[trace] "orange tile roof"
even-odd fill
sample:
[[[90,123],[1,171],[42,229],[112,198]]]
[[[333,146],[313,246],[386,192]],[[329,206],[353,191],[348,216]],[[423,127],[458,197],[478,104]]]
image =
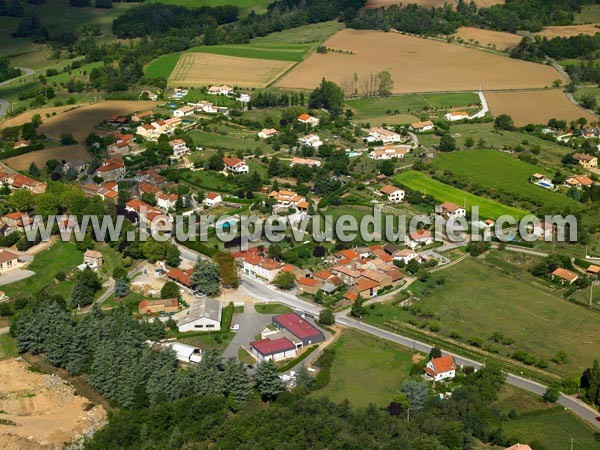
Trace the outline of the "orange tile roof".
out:
[[[438,374],[441,373],[448,372],[452,370],[456,370],[456,365],[452,356],[450,355],[446,355],[438,358],[431,358],[431,362],[433,365],[435,370]]]
[[[552,272],[552,276],[556,276],[566,281],[571,282],[575,281],[578,277],[579,276],[575,273],[566,269],[560,267],[556,269]]]
[[[319,282],[313,278],[303,277],[298,280],[298,284],[304,285],[306,286],[313,287],[317,286]]]

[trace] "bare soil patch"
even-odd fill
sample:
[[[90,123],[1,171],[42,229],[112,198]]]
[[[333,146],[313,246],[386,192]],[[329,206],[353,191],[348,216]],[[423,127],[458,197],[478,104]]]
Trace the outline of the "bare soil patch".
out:
[[[546,37],[550,39],[556,37],[570,37],[575,36],[580,34],[593,35],[600,32],[599,24],[585,24],[583,25],[553,26],[546,27],[540,32],[535,34],[541,36]]]
[[[453,36],[454,38],[459,39],[471,44],[483,47],[495,49],[502,51],[516,47],[521,41],[522,37],[518,35],[504,32],[500,32],[471,27],[460,27]]]
[[[18,171],[27,170],[32,162],[35,162],[38,167],[43,167],[48,160],[55,159],[59,161],[65,160],[80,159],[84,161],[89,161],[93,158],[91,156],[84,147],[78,144],[79,145],[74,145],[50,148],[32,152],[22,155],[4,160],[4,163]]]
[[[598,120],[599,119],[570,102],[565,93],[558,89],[540,91],[500,93],[492,92],[486,92],[485,94],[491,113],[496,116],[500,114],[510,114],[517,126],[523,126],[530,123],[539,124],[546,124],[551,118],[562,119],[568,122],[584,117],[590,122]]]
[[[560,75],[550,66],[532,63],[444,42],[393,33],[345,29],[328,39],[325,44],[329,48],[351,52],[351,54],[332,52],[325,54],[315,53],[297,66],[275,85],[290,89],[314,89],[324,77],[345,87],[356,73],[362,80],[372,73],[384,70],[389,70],[394,81],[394,93],[457,91],[497,89],[523,89],[550,86]]]
[[[148,109],[156,106],[157,102],[145,101],[108,101],[80,107],[76,109],[70,110],[49,118],[42,118],[42,124],[38,131],[45,133],[49,138],[58,139],[63,132],[72,134],[78,142],[82,142],[93,129],[97,125],[104,120],[108,119],[112,114],[123,115],[127,115],[144,109]]]
[[[95,429],[104,424],[106,413],[102,406],[93,404],[86,398],[74,394],[74,388],[55,375],[46,375],[31,371],[26,362],[15,359],[0,361],[0,371],[3,375],[0,379],[0,408],[3,412],[1,418],[5,421],[0,426],[0,448],[31,449],[56,449],[63,448],[63,444],[74,440],[90,429]]]
[[[200,86],[214,83],[248,87],[265,87],[294,65],[295,62],[260,59],[254,59],[196,52],[182,54],[169,79],[169,84],[181,86]]]
[[[387,7],[392,5],[401,3],[404,4],[417,4],[421,6],[429,8],[432,7],[442,7],[446,3],[454,5],[456,2],[445,0],[410,0],[406,1],[394,0],[369,0],[366,5],[367,8]],[[475,0],[476,5],[480,8],[483,7],[487,7],[491,6],[495,4],[504,3],[504,0]]]
[[[29,110],[22,113],[13,117],[0,121],[0,129],[15,126],[17,126],[30,121],[35,114],[39,114],[42,118],[42,120],[46,119],[46,115],[57,115],[68,110],[79,108],[75,105],[65,105],[67,106],[53,107],[47,107]]]

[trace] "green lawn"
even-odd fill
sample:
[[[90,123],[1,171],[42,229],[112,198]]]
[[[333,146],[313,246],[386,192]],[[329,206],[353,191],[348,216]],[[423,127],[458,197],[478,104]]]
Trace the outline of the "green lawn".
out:
[[[529,213],[520,209],[504,205],[491,199],[480,197],[454,187],[432,179],[423,173],[415,171],[406,171],[400,173],[393,178],[396,182],[413,190],[432,196],[435,200],[440,202],[449,201],[461,205],[465,204],[469,210],[472,206],[479,206],[480,218],[491,218],[495,219],[501,215],[507,214],[519,218]]]
[[[428,328],[432,322],[439,324],[439,329],[436,333],[446,338],[457,333],[465,346],[472,337],[480,339],[484,347],[496,349],[500,355],[508,356],[517,350],[522,350],[548,362],[547,370],[560,375],[578,377],[584,369],[592,364],[594,357],[591,353],[599,345],[600,323],[597,312],[565,301],[560,290],[543,287],[526,271],[536,260],[531,257],[515,259],[507,252],[494,251],[484,260],[470,258],[432,275],[432,282],[426,285],[421,282],[412,283],[410,290],[419,298],[411,310],[401,308],[392,304],[378,305],[369,310],[366,320],[374,324],[394,326],[413,320],[416,325]],[[511,346],[490,341],[490,337],[495,331],[515,341]],[[549,361],[560,349],[569,355],[565,364],[558,365]],[[505,263],[498,263],[497,258],[506,259]],[[432,288],[440,279],[442,284]]]
[[[74,284],[70,281],[58,282],[54,279],[55,275],[58,271],[63,271],[66,273],[76,270],[76,266],[83,262],[82,252],[77,249],[74,243],[58,241],[47,250],[45,250],[36,255],[34,261],[26,268],[35,272],[33,276],[24,280],[4,286],[2,289],[6,292],[9,297],[14,298],[20,295],[32,295],[44,289],[48,295],[60,294],[68,301]]]
[[[335,21],[326,22],[311,24],[273,33],[263,37],[258,37],[251,40],[251,44],[293,44],[320,43],[338,31],[345,27],[342,23]]]
[[[227,134],[216,133],[197,130],[194,130],[188,133],[192,138],[195,145],[232,150],[249,150],[253,151],[258,148],[265,151],[270,149],[269,145],[263,141],[256,141],[245,134],[227,132]]]
[[[142,294],[132,291],[128,295],[122,298],[116,298],[114,294],[108,297],[102,304],[102,309],[109,309],[117,307],[121,304],[124,304],[127,309],[132,312],[137,312],[139,303],[148,297]]]
[[[544,172],[542,168],[522,161],[495,150],[473,150],[440,154],[432,164],[437,169],[450,172],[462,181],[477,186],[477,190],[485,192],[490,196],[494,192],[502,194],[508,200],[521,199],[544,207],[545,210],[550,210],[555,213],[563,213],[567,210],[576,210],[581,208],[581,204],[560,193],[550,191],[529,182],[530,177],[535,173]],[[548,173],[549,177],[554,174]]]
[[[574,20],[574,24],[599,23],[600,21],[600,5],[583,5],[581,12],[575,15]]]
[[[282,304],[275,303],[271,304],[258,304],[254,305],[257,312],[261,314],[283,314],[288,313],[293,311],[291,308]]]
[[[16,345],[15,339],[11,337],[8,333],[3,333],[5,334],[0,334],[0,360],[12,358],[18,356],[18,351]]]
[[[475,106],[479,105],[479,97],[474,93],[455,93],[451,94],[410,94],[385,97],[371,97],[349,100],[345,103],[354,113],[354,118],[360,120],[380,117],[383,116],[394,118],[394,114],[419,113],[428,109],[435,108],[445,108],[474,105]]]
[[[151,62],[144,68],[144,73],[147,79],[163,78],[168,80],[179,59],[181,52],[180,52],[163,55],[155,59]]]
[[[234,192],[236,185],[230,182],[223,176],[214,172],[206,171],[200,171],[196,172],[183,172],[181,175],[182,180],[186,181],[200,188],[212,191],[227,192]]]
[[[538,442],[545,446],[544,448],[555,450],[568,450],[572,448],[579,450],[593,450],[599,448],[599,444],[594,435],[594,430],[571,413],[561,408],[557,408],[541,413],[537,412],[530,415],[525,415],[517,419],[504,422],[503,427],[506,436],[510,436],[521,442]],[[571,447],[571,439],[573,439],[573,447]]]
[[[188,52],[199,52],[246,58],[259,59],[290,61],[298,62],[302,60],[305,53],[311,46],[308,44],[268,44],[256,45],[252,44],[242,45],[232,45],[199,46],[191,48]]]
[[[588,94],[592,94],[596,99],[599,106],[600,106],[600,88],[598,87],[585,87],[583,88],[578,88],[574,95],[577,100],[580,101],[582,96]]]
[[[412,364],[411,360],[413,352],[399,346],[353,329],[346,329],[330,347],[335,350],[335,356],[331,370],[331,378],[329,384],[311,395],[318,396],[325,396],[336,403],[347,399],[356,407],[364,407],[371,403],[379,407],[386,406],[400,387],[401,382],[408,377]]]
[[[228,332],[209,333],[205,332],[199,333],[178,333],[177,341],[200,348],[204,352],[214,350],[221,354],[222,354],[235,335],[235,332],[226,331]]]

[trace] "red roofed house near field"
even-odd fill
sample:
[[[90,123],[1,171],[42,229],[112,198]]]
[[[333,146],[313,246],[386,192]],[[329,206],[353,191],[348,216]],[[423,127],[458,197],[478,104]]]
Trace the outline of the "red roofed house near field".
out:
[[[172,281],[181,285],[187,288],[191,288],[190,278],[193,272],[193,269],[188,269],[184,270],[173,268],[167,272],[167,278]]]
[[[249,168],[247,164],[242,159],[235,157],[224,157],[223,160],[224,166],[224,170],[236,174],[245,174],[249,173]]]
[[[283,337],[274,340],[266,339],[251,342],[250,345],[253,356],[259,361],[267,361],[271,360],[276,361],[280,361],[285,359],[294,358],[296,355],[296,346],[288,338]]]
[[[308,345],[318,343],[324,341],[324,336],[322,332],[306,320],[294,313],[286,313],[288,314],[277,315],[273,317],[273,325],[279,329],[284,329],[288,331],[300,340],[301,340],[304,345]]]
[[[427,377],[435,381],[442,381],[448,379],[452,379],[455,377],[456,367],[453,357],[449,355],[447,355],[437,358],[432,358],[428,363],[424,369],[426,377]]]

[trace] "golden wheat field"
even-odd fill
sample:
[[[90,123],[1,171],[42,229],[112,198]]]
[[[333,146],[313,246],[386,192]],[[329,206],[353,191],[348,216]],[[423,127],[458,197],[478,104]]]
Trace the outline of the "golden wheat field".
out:
[[[545,124],[552,118],[563,120],[569,122],[584,117],[590,122],[597,121],[596,117],[570,102],[565,93],[558,89],[545,90],[526,92],[508,92],[504,93],[486,92],[485,96],[487,100],[490,111],[495,116],[502,114],[511,114],[516,126],[523,126],[530,123],[537,124]]]
[[[400,93],[476,90],[520,89],[537,88],[551,86],[554,80],[561,77],[551,66],[532,63],[440,41],[398,34],[392,32],[368,31],[345,29],[328,39],[325,44],[328,48],[338,50],[342,52],[315,53],[298,65],[284,77],[275,84],[279,87],[290,89],[313,89],[324,77],[339,84],[349,94],[348,83],[357,85],[359,95],[363,81],[372,73],[388,69],[394,81],[393,93]]]
[[[200,86],[214,83],[251,88],[256,87],[264,87],[271,83],[292,66],[295,62],[237,57],[197,52],[199,53],[183,53],[169,79],[169,84],[181,86]]]
[[[455,34],[451,35],[456,39],[460,39],[465,42],[483,47],[491,48],[503,51],[516,47],[520,42],[522,38],[521,36],[514,34],[481,29],[472,27],[460,27]]]
[[[540,36],[549,38],[550,39],[556,37],[570,37],[575,36],[581,34],[593,35],[600,32],[599,24],[585,24],[583,25],[553,26],[546,27],[540,32],[535,34]]]

